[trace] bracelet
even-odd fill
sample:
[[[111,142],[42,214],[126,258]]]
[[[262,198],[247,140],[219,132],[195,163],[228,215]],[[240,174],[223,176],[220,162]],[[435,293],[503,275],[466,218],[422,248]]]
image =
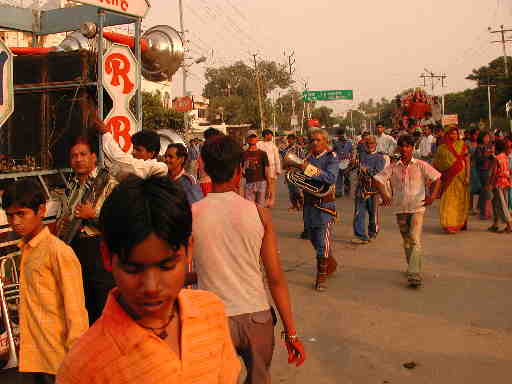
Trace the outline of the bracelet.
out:
[[[296,334],[291,335],[286,332],[287,331],[282,331],[281,334],[282,339],[286,341],[287,342],[293,343],[297,341],[298,339],[298,335]]]

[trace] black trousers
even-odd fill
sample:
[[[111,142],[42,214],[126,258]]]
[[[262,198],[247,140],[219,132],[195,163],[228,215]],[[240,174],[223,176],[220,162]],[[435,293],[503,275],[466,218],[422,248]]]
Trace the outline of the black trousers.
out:
[[[115,283],[112,274],[104,269],[100,252],[100,237],[81,237],[78,234],[71,243],[71,246],[75,252],[80,262],[82,267],[85,301],[89,316],[89,322],[91,325],[100,317],[106,302],[108,294],[111,289],[115,287]]]

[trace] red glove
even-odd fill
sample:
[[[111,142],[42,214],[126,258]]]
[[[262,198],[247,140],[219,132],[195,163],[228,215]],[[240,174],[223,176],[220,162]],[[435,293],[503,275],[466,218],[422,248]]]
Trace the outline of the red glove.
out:
[[[303,364],[306,359],[306,355],[305,352],[304,347],[298,338],[293,339],[293,341],[287,338],[286,337],[285,343],[288,353],[288,363],[291,364],[295,363],[297,367]]]

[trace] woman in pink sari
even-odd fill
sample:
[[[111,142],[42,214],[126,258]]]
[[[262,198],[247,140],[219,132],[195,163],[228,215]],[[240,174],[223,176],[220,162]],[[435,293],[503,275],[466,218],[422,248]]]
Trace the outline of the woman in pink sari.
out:
[[[469,153],[468,149],[464,142],[460,140],[459,131],[456,126],[451,126],[445,134],[443,142],[438,148],[434,161],[434,165],[442,174],[442,193],[440,209],[440,219],[442,228],[449,234],[454,234],[467,228],[468,212],[470,204],[469,184],[470,168],[468,155]]]

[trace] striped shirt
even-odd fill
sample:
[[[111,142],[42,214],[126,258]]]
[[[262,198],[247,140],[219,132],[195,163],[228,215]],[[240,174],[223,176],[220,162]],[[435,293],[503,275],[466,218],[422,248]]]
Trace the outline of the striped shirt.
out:
[[[183,383],[212,384],[236,384],[240,370],[240,363],[233,347],[223,304],[215,295],[204,291],[183,289],[178,296],[179,312],[181,324],[181,359],[171,349],[168,344],[150,331],[139,326],[122,308],[117,301],[119,291],[115,288],[110,294],[102,315],[75,345],[63,363],[57,377],[57,384],[124,384],[133,383],[156,384],[168,383],[179,384]]]
[[[20,305],[19,309],[20,323],[20,354],[19,371],[24,372],[37,372],[55,374],[71,346],[87,329],[89,324],[84,297],[81,266],[76,256],[70,247],[49,232],[46,226],[40,233],[27,243],[21,242],[20,247],[22,252],[20,274]]]

